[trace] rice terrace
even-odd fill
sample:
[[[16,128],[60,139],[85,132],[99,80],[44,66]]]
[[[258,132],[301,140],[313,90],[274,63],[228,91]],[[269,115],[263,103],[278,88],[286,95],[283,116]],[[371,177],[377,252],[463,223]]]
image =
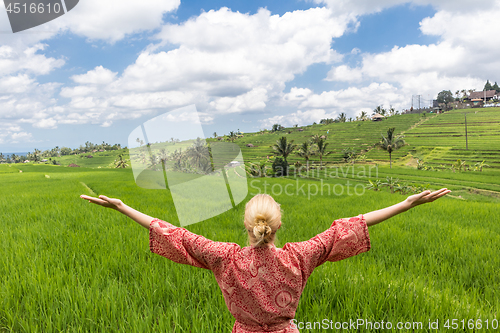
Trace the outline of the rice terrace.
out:
[[[302,127],[276,128],[253,133],[214,134],[207,142],[230,141],[241,147],[245,165],[228,170],[240,176],[247,175],[249,193],[244,201],[229,211],[185,228],[213,240],[246,245],[247,237],[242,224],[245,202],[259,192],[271,194],[283,209],[283,222],[277,246],[306,240],[327,229],[334,219],[355,216],[395,204],[411,194],[427,189],[435,190],[446,187],[453,192],[431,205],[418,207],[370,229],[372,248],[368,253],[317,268],[308,281],[295,316],[296,322],[313,323],[324,319],[342,323],[359,320],[377,322],[410,323],[405,332],[457,331],[494,332],[500,327],[500,109],[492,107],[432,113],[395,115],[381,121],[326,122]],[[0,260],[0,332],[230,332],[234,322],[211,271],[174,263],[151,253],[146,232],[119,214],[90,205],[79,198],[81,194],[119,198],[136,209],[179,226],[179,222],[169,189],[144,189],[135,184],[127,148],[117,147],[54,157],[46,161],[0,164],[1,193]],[[271,147],[282,139],[297,146],[285,158],[290,166],[288,173],[281,174],[272,168],[283,161]],[[405,144],[390,154],[379,144],[390,128],[395,128],[394,135],[404,137]],[[311,140],[324,146],[321,153],[308,154],[302,144]],[[174,167],[177,162],[169,156],[163,157]],[[467,112],[467,139],[463,112]],[[305,327],[300,331],[322,331]],[[439,322],[439,331],[430,325]]]

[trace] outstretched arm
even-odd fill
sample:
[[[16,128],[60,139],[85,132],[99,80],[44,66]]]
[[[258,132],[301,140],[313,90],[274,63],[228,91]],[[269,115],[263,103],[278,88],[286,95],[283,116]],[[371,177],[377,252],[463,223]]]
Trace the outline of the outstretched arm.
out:
[[[407,199],[399,203],[389,207],[368,213],[364,215],[367,226],[374,225],[421,204],[431,202],[451,192],[451,191],[443,187],[442,189],[432,192],[428,190],[408,197]]]
[[[138,223],[149,230],[151,222],[154,218],[140,212],[128,206],[118,199],[109,198],[105,196],[101,195],[97,198],[84,195],[80,195],[81,198],[90,202],[104,207],[109,208],[116,210],[132,219]]]

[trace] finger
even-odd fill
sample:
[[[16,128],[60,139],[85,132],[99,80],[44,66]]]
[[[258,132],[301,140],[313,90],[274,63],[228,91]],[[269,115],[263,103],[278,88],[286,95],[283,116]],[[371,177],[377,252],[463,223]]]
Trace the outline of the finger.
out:
[[[102,205],[107,204],[107,202],[98,198],[96,198],[88,196],[80,196],[84,199],[87,200],[91,203],[98,204],[98,205]]]
[[[432,193],[431,192],[430,190],[426,190],[422,192],[417,195],[419,197],[417,198],[422,198],[427,196]]]
[[[442,189],[436,191],[431,194],[434,196],[440,196],[444,194],[445,193],[447,193],[452,192],[446,188],[442,188]]]
[[[433,194],[429,197],[431,200],[435,200],[442,197],[443,196],[451,192],[451,191],[445,188],[441,189],[432,193]]]
[[[99,198],[107,202],[110,202],[110,198],[107,197],[103,195],[99,195]]]

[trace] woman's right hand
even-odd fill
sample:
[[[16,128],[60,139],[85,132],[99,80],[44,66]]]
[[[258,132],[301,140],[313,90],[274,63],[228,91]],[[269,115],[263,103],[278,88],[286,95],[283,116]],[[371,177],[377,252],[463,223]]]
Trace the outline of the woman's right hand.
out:
[[[124,206],[123,205],[123,202],[119,199],[109,198],[103,195],[101,195],[97,198],[85,195],[81,195],[80,197],[85,200],[87,200],[92,203],[108,208],[114,209],[118,211],[120,207]]]

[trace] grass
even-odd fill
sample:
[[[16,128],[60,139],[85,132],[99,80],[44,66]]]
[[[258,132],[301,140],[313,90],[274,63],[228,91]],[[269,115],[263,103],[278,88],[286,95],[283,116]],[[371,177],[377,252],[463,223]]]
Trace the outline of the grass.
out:
[[[135,208],[178,225],[178,219],[168,190],[147,190],[135,186],[131,170],[52,167],[41,165],[23,165],[21,174],[14,166],[0,165],[2,207],[0,233],[0,332],[226,332],[231,330],[234,320],[226,308],[222,295],[212,274],[208,271],[174,263],[149,252],[147,231],[116,212],[92,205],[78,198],[79,194],[104,194],[121,199]],[[372,251],[337,263],[326,263],[313,273],[301,298],[295,319],[302,322],[323,320],[347,321],[359,318],[375,321],[420,321],[453,319],[499,319],[500,300],[499,285],[500,211],[498,203],[476,202],[444,198],[433,204],[418,207],[370,229]],[[402,201],[402,195],[370,191],[360,195],[317,195],[308,199],[307,193],[296,192],[292,195],[272,193],[283,209],[283,226],[278,234],[279,244],[305,240],[328,228],[334,219],[357,215]],[[245,247],[246,238],[242,224],[244,204],[254,193],[264,190],[263,179],[256,179],[246,200],[234,209],[201,223],[188,226],[189,230],[217,241],[235,242]],[[294,183],[296,179],[266,179],[270,188]],[[306,187],[319,182],[315,179],[299,179]],[[324,179],[330,183],[347,182],[347,178]]]

